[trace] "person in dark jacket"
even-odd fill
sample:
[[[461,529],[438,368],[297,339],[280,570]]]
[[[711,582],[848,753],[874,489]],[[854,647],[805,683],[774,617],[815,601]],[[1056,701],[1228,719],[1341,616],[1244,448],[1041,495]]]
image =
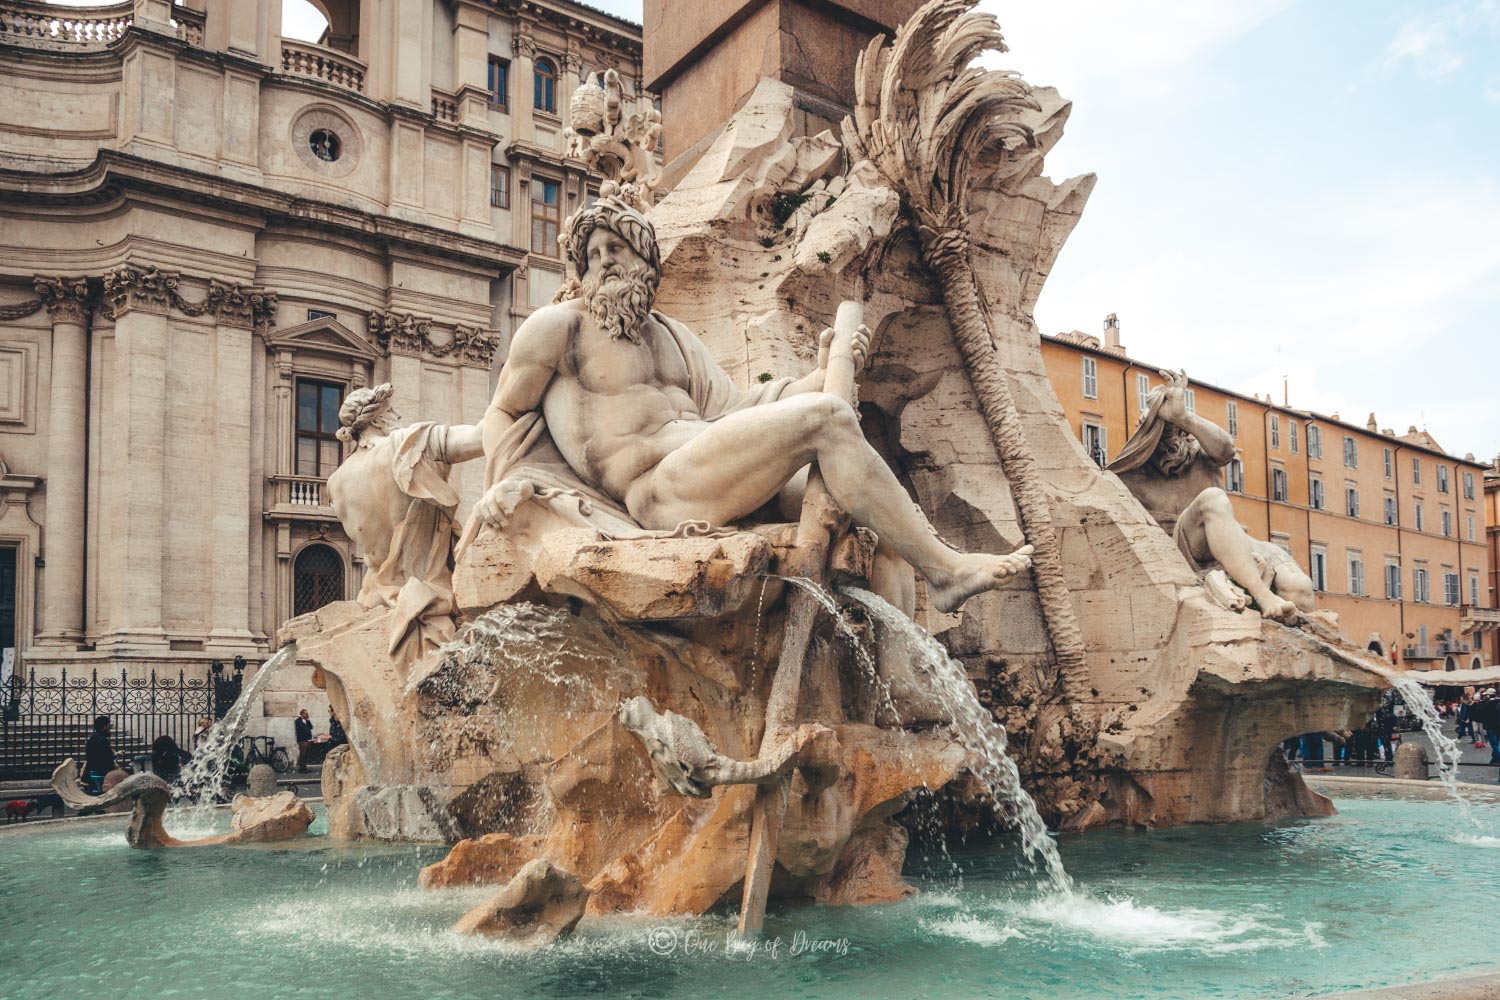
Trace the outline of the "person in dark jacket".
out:
[[[313,728],[308,711],[303,708],[294,723],[295,729],[295,737],[298,747],[298,753],[296,765],[298,773],[308,773],[307,754],[313,738]]]
[[[1471,725],[1476,724],[1482,727],[1492,750],[1490,764],[1500,763],[1500,699],[1492,693],[1493,689],[1488,689],[1482,698],[1475,701],[1469,706],[1469,718]]]
[[[334,747],[344,744],[348,742],[347,736],[344,729],[333,708],[330,706],[329,719],[329,741]]]
[[[175,784],[180,777],[182,765],[191,759],[191,755],[180,749],[172,737],[164,734],[158,737],[152,744],[152,771],[169,784]]]
[[[110,743],[110,733],[111,725],[109,717],[100,715],[94,720],[93,733],[87,741],[84,752],[85,762],[84,773],[91,793],[97,795],[102,793],[102,785],[105,775],[117,768],[115,755]]]

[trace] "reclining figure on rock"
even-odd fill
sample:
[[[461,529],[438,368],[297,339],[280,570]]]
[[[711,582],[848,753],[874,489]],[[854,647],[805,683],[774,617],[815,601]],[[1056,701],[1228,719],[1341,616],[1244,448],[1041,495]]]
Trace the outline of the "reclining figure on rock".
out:
[[[1314,610],[1314,588],[1310,578],[1281,547],[1251,537],[1236,520],[1229,497],[1220,486],[1222,469],[1235,457],[1234,439],[1223,429],[1187,409],[1187,378],[1184,372],[1163,372],[1167,384],[1153,389],[1140,425],[1108,469],[1117,475],[1175,542],[1193,570],[1206,575],[1205,583],[1216,600],[1236,611],[1247,606],[1246,591],[1265,617],[1283,619]]]
[[[946,613],[1030,567],[1027,546],[1007,555],[958,553],[940,540],[880,455],[866,442],[851,404],[822,391],[832,330],[823,332],[817,369],[799,379],[778,379],[742,392],[723,371],[705,345],[686,326],[651,309],[661,273],[658,247],[651,221],[621,200],[606,197],[569,219],[565,249],[581,283],[582,296],[537,310],[518,329],[482,425],[488,487],[465,534],[467,539],[483,524],[503,531],[521,503],[540,502],[614,537],[706,531],[743,522],[772,501],[795,520],[807,468],[816,461],[833,501],[927,580],[933,605]],[[853,348],[857,367],[868,348],[868,333],[862,329]]]

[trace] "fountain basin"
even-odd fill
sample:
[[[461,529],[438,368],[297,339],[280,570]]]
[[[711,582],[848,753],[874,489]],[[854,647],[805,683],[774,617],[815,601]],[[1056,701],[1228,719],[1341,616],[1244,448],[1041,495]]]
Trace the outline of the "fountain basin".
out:
[[[573,938],[542,954],[452,933],[450,926],[494,889],[418,889],[418,871],[446,854],[445,847],[331,840],[321,808],[309,836],[293,843],[178,852],[129,850],[120,818],[0,832],[7,862],[0,870],[0,957],[8,997],[210,995],[229,982],[238,993],[276,995],[292,987],[315,999],[414,987],[431,997],[807,995],[826,997],[1249,997],[1312,996],[1481,973],[1498,962],[1481,931],[1464,932],[1431,912],[1481,915],[1500,889],[1497,848],[1458,835],[1452,803],[1391,795],[1394,782],[1368,789],[1326,782],[1340,813],[1324,819],[1137,832],[1107,830],[1059,840],[1068,868],[1088,892],[1078,903],[1037,896],[1032,877],[1017,875],[1015,848],[991,844],[943,858],[912,848],[906,873],[921,894],[899,902],[865,907],[772,906],[762,944],[754,953],[727,954],[732,913],[672,919],[612,915],[586,918]],[[1476,807],[1488,827],[1500,828],[1500,803],[1490,796]]]

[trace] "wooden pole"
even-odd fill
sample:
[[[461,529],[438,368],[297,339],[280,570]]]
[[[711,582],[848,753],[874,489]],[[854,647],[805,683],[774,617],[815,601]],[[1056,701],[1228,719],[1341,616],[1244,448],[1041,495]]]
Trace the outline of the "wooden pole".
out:
[[[815,597],[800,588],[793,588],[788,600],[788,614],[780,660],[767,703],[766,718],[758,756],[765,754],[794,729],[804,663],[818,606]],[[792,770],[785,777],[759,787],[752,809],[749,849],[738,930],[742,934],[754,934],[762,929]],[[802,576],[819,583],[823,582],[832,530],[841,514],[827,491],[816,464],[810,472],[799,524],[796,546],[782,575]],[[855,396],[854,337],[863,320],[863,303],[846,299],[838,307],[823,389],[853,405]]]

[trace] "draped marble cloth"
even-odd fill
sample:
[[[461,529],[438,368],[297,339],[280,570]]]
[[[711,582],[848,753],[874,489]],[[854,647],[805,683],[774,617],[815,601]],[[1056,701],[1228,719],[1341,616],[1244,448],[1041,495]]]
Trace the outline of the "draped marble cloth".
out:
[[[447,480],[451,466],[446,459],[447,427],[427,420],[391,433],[395,448],[391,469],[398,489],[410,499],[404,517],[396,526],[385,561],[367,571],[358,599],[364,607],[392,607],[388,653],[399,662],[410,663],[454,637],[453,544],[457,532],[456,513],[460,495]]]
[[[626,539],[721,534],[730,532],[730,528],[690,519],[668,530],[648,530],[638,523],[619,501],[580,477],[566,462],[552,440],[540,409],[522,415],[510,426],[486,460],[486,488],[507,480],[533,486],[533,502],[544,506],[567,526],[593,528],[603,539]],[[750,391],[741,390],[722,369],[705,344],[683,325],[653,310],[652,316],[669,331],[689,373],[689,394],[704,421],[714,421],[734,412],[779,399],[794,379],[782,378],[756,384]],[[480,529],[479,522],[471,515],[458,549],[459,555]]]

